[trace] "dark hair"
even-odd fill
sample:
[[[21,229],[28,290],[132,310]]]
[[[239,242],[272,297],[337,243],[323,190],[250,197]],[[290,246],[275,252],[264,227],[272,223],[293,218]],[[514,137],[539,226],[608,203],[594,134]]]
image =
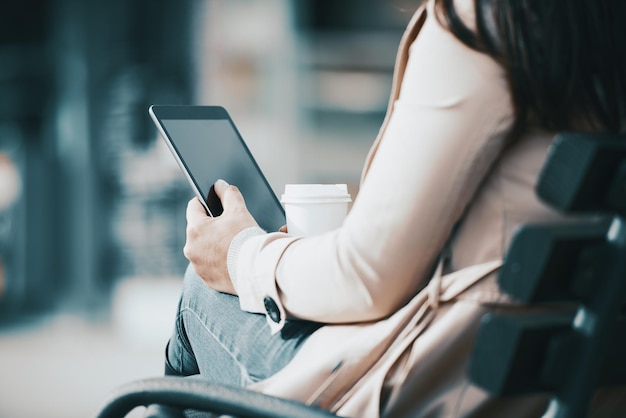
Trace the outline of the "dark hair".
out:
[[[476,19],[476,31],[470,30],[462,21],[454,7],[454,0],[435,0],[439,18],[459,40],[471,48],[487,53],[499,62],[505,70],[512,93],[518,127],[523,126],[530,119],[535,119],[545,129],[556,131],[572,130],[587,131],[624,132],[626,128],[626,33],[622,26],[626,24],[626,0],[474,0]]]

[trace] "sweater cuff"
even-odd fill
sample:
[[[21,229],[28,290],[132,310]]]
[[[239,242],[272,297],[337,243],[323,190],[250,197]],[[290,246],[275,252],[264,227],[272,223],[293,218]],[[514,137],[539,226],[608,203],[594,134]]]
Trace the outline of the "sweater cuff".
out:
[[[259,227],[250,227],[239,232],[232,240],[229,247],[227,255],[227,267],[229,275],[235,289],[237,289],[237,261],[240,250],[244,242],[253,237],[268,233]]]

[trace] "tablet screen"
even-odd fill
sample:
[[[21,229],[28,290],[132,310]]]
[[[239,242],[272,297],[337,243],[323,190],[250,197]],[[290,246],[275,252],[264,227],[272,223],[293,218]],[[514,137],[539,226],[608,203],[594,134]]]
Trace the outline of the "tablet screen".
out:
[[[215,181],[220,178],[239,188],[244,197],[248,209],[263,229],[272,232],[285,224],[284,210],[231,121],[227,119],[168,119],[164,117],[159,119],[181,161],[185,166],[191,179],[202,196],[207,199]],[[209,198],[209,207],[214,216],[218,216],[221,210],[213,208]]]

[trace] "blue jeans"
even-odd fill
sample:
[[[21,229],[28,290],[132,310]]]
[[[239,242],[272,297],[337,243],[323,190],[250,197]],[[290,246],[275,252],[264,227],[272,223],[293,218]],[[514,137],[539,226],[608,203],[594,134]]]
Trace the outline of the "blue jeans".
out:
[[[166,351],[166,360],[170,368],[181,375],[186,376],[199,374],[203,377],[213,382],[238,386],[244,386],[268,377],[282,369],[294,356],[302,344],[322,324],[306,321],[288,321],[279,333],[272,335],[264,315],[250,313],[241,310],[236,296],[218,292],[209,288],[189,266],[185,275],[183,292],[179,305],[175,328]]]

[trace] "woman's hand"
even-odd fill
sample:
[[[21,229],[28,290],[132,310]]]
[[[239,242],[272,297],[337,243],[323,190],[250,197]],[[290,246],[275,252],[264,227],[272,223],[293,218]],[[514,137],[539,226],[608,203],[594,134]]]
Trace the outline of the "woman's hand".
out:
[[[230,244],[235,235],[246,228],[259,226],[247,209],[244,199],[239,190],[236,186],[232,186],[222,180],[218,180],[215,184],[215,192],[220,199],[223,207],[223,213],[217,217],[208,216],[203,206],[197,198],[190,200],[187,207],[186,216],[187,220],[186,241],[183,251],[185,256],[190,262],[195,271],[209,287],[225,293],[236,294],[227,269],[227,255]]]

